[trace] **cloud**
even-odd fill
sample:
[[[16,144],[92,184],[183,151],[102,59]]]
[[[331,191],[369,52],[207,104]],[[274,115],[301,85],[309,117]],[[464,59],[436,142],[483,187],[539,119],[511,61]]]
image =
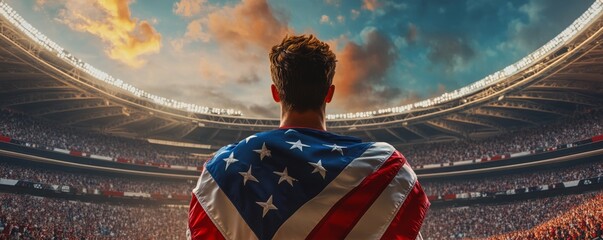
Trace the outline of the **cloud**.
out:
[[[357,19],[359,17],[360,13],[360,11],[353,9],[350,12],[350,18],[353,20]]]
[[[338,15],[337,17],[337,21],[340,23],[344,23],[345,21],[345,17],[341,15]]]
[[[341,0],[325,0],[325,2],[327,5],[331,5],[334,6],[339,7],[341,3]]]
[[[255,49],[259,49],[263,50],[263,54],[275,44],[279,42],[286,34],[294,32],[288,26],[287,19],[282,19],[283,13],[275,12],[265,0],[244,0],[233,6],[227,6],[210,13],[207,17],[207,25],[209,33],[213,36],[217,43],[229,49],[232,49],[240,53]]]
[[[562,0],[531,0],[519,7],[519,12],[522,16],[511,21],[508,26],[507,33],[509,37],[508,41],[501,43],[498,47],[500,51],[513,51],[517,55],[523,55],[536,49],[541,46],[560,32],[586,10],[585,4],[567,4],[567,2]]]
[[[363,0],[363,3],[362,8],[370,11],[374,11],[381,7],[381,2],[378,0]]]
[[[147,20],[141,20],[132,17],[129,6],[133,1],[125,0],[115,0],[111,1],[101,0],[86,1],[72,0],[66,0],[61,2],[65,6],[59,10],[58,20],[76,31],[85,32],[100,38],[105,45],[105,52],[110,58],[121,62],[129,66],[137,68],[142,66],[147,62],[142,56],[158,53],[161,48],[161,36]],[[45,4],[44,0],[38,3]]]
[[[415,24],[411,23],[408,23],[408,28],[405,37],[406,42],[410,44],[412,44],[416,42],[418,35],[418,30]]]
[[[190,43],[199,41],[204,42],[209,42],[212,36],[204,30],[204,25],[205,19],[197,19],[188,23],[185,34],[183,37],[175,39],[170,42],[173,48],[178,51],[181,51],[185,45]]]
[[[329,16],[326,15],[322,15],[319,22],[321,23],[319,24],[330,24],[331,22]]]
[[[476,57],[476,52],[470,44],[467,39],[451,34],[434,34],[436,35],[428,36],[425,43],[429,50],[427,57],[433,64],[443,67],[446,73],[451,73],[460,71],[472,60]]]
[[[174,3],[173,10],[174,13],[185,17],[190,17],[195,15],[201,12],[203,5],[206,4],[207,0],[181,0],[178,2]]]
[[[368,109],[373,109],[380,106],[387,106],[394,99],[399,99],[401,90],[397,88],[389,86],[386,81],[386,76],[388,72],[394,65],[398,57],[391,40],[384,34],[373,28],[369,28],[362,31],[363,43],[359,44],[354,42],[349,42],[337,55],[338,60],[334,82],[336,86],[336,91],[334,104],[339,108],[343,107],[347,111],[360,111]]]

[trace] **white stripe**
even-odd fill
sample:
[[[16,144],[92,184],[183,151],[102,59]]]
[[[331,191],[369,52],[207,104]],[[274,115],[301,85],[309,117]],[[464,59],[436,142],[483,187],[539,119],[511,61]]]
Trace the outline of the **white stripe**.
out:
[[[193,192],[206,213],[213,222],[217,229],[221,232],[225,239],[257,239],[256,235],[249,227],[230,200],[220,188],[208,171],[204,168],[198,182],[196,187]]]
[[[416,181],[417,177],[411,168],[408,164],[404,164],[403,166],[385,189],[361,218],[348,235],[347,239],[380,239],[387,229],[403,204],[409,193],[413,188]]]
[[[357,186],[369,175],[380,168],[383,163],[392,155],[395,149],[390,145],[386,143],[374,143],[359,157],[351,161],[334,180],[329,183],[318,195],[306,203],[301,207],[288,219],[281,226],[275,234],[273,239],[290,239],[305,238],[314,228],[328,212],[331,208],[337,202],[351,190]]]

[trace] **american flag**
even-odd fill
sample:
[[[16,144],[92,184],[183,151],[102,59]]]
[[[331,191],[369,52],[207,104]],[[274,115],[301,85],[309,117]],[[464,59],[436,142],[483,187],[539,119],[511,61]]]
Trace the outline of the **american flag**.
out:
[[[207,162],[193,191],[189,214],[189,225],[187,236],[193,239],[410,239],[421,238],[419,231],[430,204],[415,175],[404,157],[389,144],[383,143],[363,142],[359,139],[317,130],[301,128],[288,128],[259,133],[220,149],[214,157]]]

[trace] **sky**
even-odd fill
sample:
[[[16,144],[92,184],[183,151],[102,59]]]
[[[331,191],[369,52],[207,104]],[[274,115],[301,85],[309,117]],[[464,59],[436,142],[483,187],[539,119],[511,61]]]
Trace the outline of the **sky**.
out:
[[[364,111],[404,105],[457,89],[480,79],[517,61],[554,37],[568,26],[592,4],[594,0],[519,0],[497,1],[475,0],[411,0],[405,1],[381,0],[172,0],[4,0],[36,28],[77,57],[106,72],[152,94],[209,107],[232,108],[243,111],[244,116],[263,117],[277,117],[280,109],[270,96],[269,49],[288,34],[313,34],[331,46],[338,59],[334,83],[336,90],[334,100],[326,109],[330,114]]]

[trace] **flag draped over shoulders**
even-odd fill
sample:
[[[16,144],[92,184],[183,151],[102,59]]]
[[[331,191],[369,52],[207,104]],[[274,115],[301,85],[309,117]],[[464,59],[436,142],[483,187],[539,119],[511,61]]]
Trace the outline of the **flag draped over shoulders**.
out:
[[[419,231],[429,205],[427,198],[405,158],[389,144],[381,143],[363,142],[359,139],[311,129],[294,128],[269,131],[250,136],[236,144],[232,144],[220,149],[212,159],[206,163],[193,193],[190,207],[188,236],[193,239],[413,239],[420,235]]]

